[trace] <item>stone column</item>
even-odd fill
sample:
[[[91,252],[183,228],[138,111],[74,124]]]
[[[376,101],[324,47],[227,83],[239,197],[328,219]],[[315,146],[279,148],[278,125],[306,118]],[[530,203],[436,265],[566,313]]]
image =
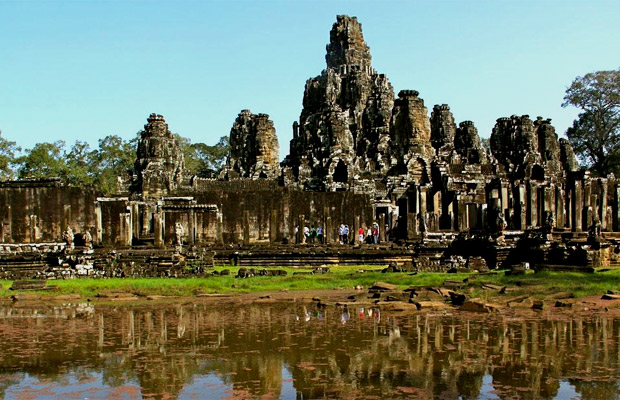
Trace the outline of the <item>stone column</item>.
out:
[[[61,233],[67,226],[71,225],[72,221],[72,214],[71,205],[65,204],[63,208],[63,224],[61,228]],[[75,229],[78,227],[73,227],[71,228]]]
[[[219,244],[223,244],[224,240],[223,239],[223,215],[222,211],[218,208],[216,212],[216,225],[215,229],[216,243]]]
[[[157,248],[164,248],[165,246],[163,234],[164,230],[163,221],[163,215],[161,211],[157,210],[153,216],[154,236],[154,246]]]
[[[421,186],[419,192],[419,213],[421,213],[426,217],[427,211],[428,213],[427,202],[427,192],[428,188],[425,186]]]
[[[35,215],[30,215],[29,218],[30,233],[29,238],[31,243],[35,243],[37,239],[37,216]]]
[[[563,191],[560,187],[556,187],[555,199],[556,203],[556,227],[565,227],[566,223],[566,210],[564,200],[564,195]]]
[[[150,225],[149,220],[149,212],[148,207],[146,204],[142,204],[140,208],[142,224],[142,229],[141,236],[148,236],[149,234],[148,230]]]
[[[139,204],[136,202],[132,202],[131,205],[131,211],[133,215],[132,222],[132,228],[134,237],[140,238],[140,231],[139,224],[140,226],[139,211]]]
[[[324,240],[325,244],[329,243],[336,242],[335,236],[337,235],[334,230],[333,224],[332,220],[331,215],[329,215],[325,217],[324,238]]]
[[[361,216],[359,216],[359,215],[355,217],[355,226],[351,228],[351,230],[353,234],[355,242],[356,243],[362,244],[363,243],[359,241],[359,229],[362,225]]]
[[[302,243],[303,241],[303,228],[305,225],[305,215],[301,214],[298,217],[297,225],[298,227],[298,231],[296,237],[296,243]]]
[[[505,219],[508,213],[506,211],[509,207],[509,190],[505,183],[501,183],[500,186],[500,209]]]
[[[195,211],[193,208],[188,211],[188,228],[187,237],[188,245],[194,245],[195,241],[195,230],[196,224],[195,217],[196,219]]]
[[[323,230],[323,243],[326,244],[331,242],[331,238],[328,229],[328,217],[330,214],[330,207],[324,205],[322,214],[321,223]]]
[[[119,241],[121,246],[131,247],[132,243],[132,235],[131,214],[129,209],[127,212],[119,214],[120,222],[119,220],[120,236]]]
[[[572,199],[571,197],[572,208],[571,212],[573,217],[572,226],[572,230],[578,232],[582,232],[582,212],[583,208],[582,201],[582,189],[580,180],[574,180],[574,189]]]
[[[528,189],[527,194],[528,197],[526,202],[527,206],[527,224],[533,227],[538,226],[538,203],[537,199],[538,195],[538,185],[530,181],[527,186]]]
[[[442,205],[442,193],[439,191],[433,195],[433,202],[436,225],[432,229],[438,232],[440,228],[443,210]]]
[[[607,179],[600,179],[601,190],[600,191],[601,195],[600,199],[599,218],[601,222],[602,226],[602,230],[608,230],[607,221],[607,194],[608,190],[607,183]]]
[[[516,220],[518,221],[519,229],[524,230],[527,225],[527,219],[526,190],[525,185],[520,184],[516,187],[515,216]]]
[[[269,239],[271,243],[275,243],[277,241],[278,233],[277,212],[277,210],[273,209],[272,209],[270,213],[269,228]]]
[[[553,184],[551,184],[550,187],[544,189],[544,210],[545,212],[543,216],[548,215],[548,213],[553,212],[556,217],[557,222],[557,211],[555,208],[555,192],[554,188],[555,188]],[[543,223],[544,226],[544,220]]]
[[[247,246],[250,242],[250,221],[249,210],[244,210],[243,213],[243,243]]]
[[[461,227],[459,219],[459,200],[460,196],[456,195],[455,195],[453,200],[451,204],[452,204],[452,212],[450,216],[451,222],[451,228],[455,231],[460,231]]]
[[[385,232],[385,214],[383,213],[382,212],[379,216],[379,239],[380,243],[384,243],[386,239]]]
[[[103,241],[103,229],[101,203],[100,201],[96,201],[95,204],[95,234],[94,239],[95,243],[101,245]]]
[[[582,200],[584,204],[582,209],[585,210],[585,219],[583,228],[588,229],[592,224],[592,218],[593,214],[592,209],[593,204],[592,203],[592,180],[587,179],[582,181],[583,185]]]
[[[612,212],[613,214],[613,219],[612,217],[613,223],[613,230],[617,232],[618,231],[620,230],[620,185],[616,184],[615,183],[614,192],[614,203]]]
[[[458,206],[458,213],[456,216],[458,222],[457,231],[466,230],[470,228],[469,223],[469,209],[468,205],[462,197],[458,195],[455,201]]]

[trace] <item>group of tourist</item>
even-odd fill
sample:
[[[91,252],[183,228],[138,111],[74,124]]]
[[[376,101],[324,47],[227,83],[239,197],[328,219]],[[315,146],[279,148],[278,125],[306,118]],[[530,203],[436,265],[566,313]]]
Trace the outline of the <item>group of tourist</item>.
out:
[[[313,244],[318,241],[318,243],[323,243],[323,228],[320,226],[314,227],[314,225],[309,226],[304,226],[302,233],[301,239],[301,243],[305,244],[309,243]],[[298,232],[298,228],[296,226],[295,231],[297,237]]]
[[[324,243],[324,234],[322,226],[307,225],[302,228],[301,235],[298,227],[295,227],[296,242],[304,244]],[[375,222],[366,229],[364,227],[360,226],[358,230],[358,235],[357,239],[359,243],[374,244],[378,244],[380,232],[378,223]],[[354,233],[347,224],[341,224],[338,228],[338,240],[340,244],[349,244],[353,238]]]

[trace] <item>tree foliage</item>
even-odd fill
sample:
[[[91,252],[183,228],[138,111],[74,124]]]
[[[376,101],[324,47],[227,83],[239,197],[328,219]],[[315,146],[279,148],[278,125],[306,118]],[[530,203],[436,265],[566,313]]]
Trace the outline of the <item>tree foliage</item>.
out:
[[[17,146],[16,142],[10,141],[2,137],[1,136],[1,130],[0,133],[0,180],[10,180],[15,178],[14,168],[13,170],[16,154],[22,149]]]
[[[600,176],[605,176],[610,173],[618,174],[620,170],[620,69],[618,70],[600,71],[589,73],[582,77],[577,77],[566,91],[562,107],[575,106],[582,110],[573,124],[567,131],[567,137],[580,161]]]
[[[191,144],[184,149],[185,161],[186,170],[192,175],[204,178],[215,178],[223,168],[229,151],[228,136],[222,136],[217,144],[211,146],[203,143],[199,143]]]
[[[35,179],[60,178],[70,184],[80,186],[94,186],[103,194],[117,193],[119,177],[127,183],[133,172],[137,146],[141,131],[132,140],[126,140],[116,135],[109,135],[99,140],[97,149],[91,149],[87,142],[77,141],[68,149],[64,141],[48,142],[39,143],[17,156],[21,150],[15,143],[0,137],[0,179]],[[203,143],[192,144],[190,139],[174,134],[185,157],[186,173],[194,176],[211,178],[216,177],[223,167],[229,150],[228,137],[222,137],[217,144],[210,146]]]
[[[102,192],[107,194],[115,192],[117,188],[118,177],[128,180],[131,175],[136,157],[136,151],[138,136],[131,140],[127,141],[116,135],[109,135],[99,141],[99,147],[90,154],[91,167],[95,173],[95,184]]]
[[[64,158],[65,152],[65,141],[57,141],[52,143],[45,142],[36,144],[32,149],[27,150],[25,155],[20,156],[16,160],[18,176],[19,179],[41,179],[57,177],[66,177],[67,165]]]

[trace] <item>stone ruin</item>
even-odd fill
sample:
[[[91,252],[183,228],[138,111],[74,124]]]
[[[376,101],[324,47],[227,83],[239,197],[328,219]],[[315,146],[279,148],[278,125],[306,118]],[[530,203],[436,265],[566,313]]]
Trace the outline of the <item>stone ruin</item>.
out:
[[[140,193],[143,197],[155,199],[163,194],[177,189],[181,182],[184,164],[184,158],[178,144],[169,129],[164,117],[158,114],[152,113],[148,118],[140,137],[137,150],[137,157],[134,168],[135,172],[133,192]]]
[[[583,250],[588,231],[596,231],[613,241],[620,224],[620,184],[614,176],[595,178],[579,168],[569,142],[558,138],[550,119],[514,115],[498,119],[489,139],[489,148],[483,146],[473,121],[456,122],[448,104],[435,105],[430,113],[416,90],[399,90],[397,98],[387,77],[372,68],[370,50],[363,37],[361,25],[355,17],[339,16],[330,33],[325,70],[306,82],[299,121],[294,123],[290,151],[281,164],[275,128],[268,115],[241,110],[230,132],[230,153],[219,180],[184,176],[182,153],[163,116],[150,114],[138,145],[133,180],[125,192],[112,197],[97,197],[94,189],[76,191],[58,182],[0,182],[0,206],[7,211],[0,215],[0,238],[6,243],[33,243],[58,241],[65,226],[92,232],[93,245],[123,248],[149,247],[162,249],[179,247],[295,243],[303,226],[322,226],[326,245],[337,242],[337,227],[344,223],[356,229],[379,225],[382,243],[415,244],[415,250],[405,246],[398,257],[414,257],[418,266],[429,269],[442,269],[432,254],[447,254],[469,236],[487,251],[486,260],[490,266],[498,265],[516,245],[518,238],[529,238],[540,230],[543,246],[550,247],[549,241],[576,240],[569,247]],[[309,259],[309,255],[290,254],[279,248],[283,259]],[[250,253],[267,263],[276,257],[254,250]],[[460,246],[461,254],[472,246]],[[48,198],[47,211],[41,205]],[[315,262],[325,263],[325,256]]]
[[[274,125],[267,114],[254,114],[249,110],[242,110],[234,123],[230,133],[229,143],[231,148],[222,176],[227,179],[242,178],[261,179],[276,179],[280,176],[279,155],[279,146]]]
[[[315,190],[348,189],[352,181],[361,177],[375,178],[384,175],[390,167],[390,122],[394,100],[393,88],[385,76],[372,69],[369,48],[362,37],[361,26],[356,19],[338,15],[338,21],[332,28],[326,58],[327,67],[320,75],[307,81],[303,98],[303,108],[298,123],[294,124],[293,138],[290,145],[290,153],[283,162],[284,181],[286,185]]]

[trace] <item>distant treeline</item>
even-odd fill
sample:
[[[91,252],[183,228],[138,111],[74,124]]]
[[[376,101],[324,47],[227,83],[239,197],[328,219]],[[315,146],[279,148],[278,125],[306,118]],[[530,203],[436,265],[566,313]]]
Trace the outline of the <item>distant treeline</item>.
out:
[[[98,147],[92,150],[87,142],[77,141],[69,147],[64,141],[46,142],[38,143],[30,149],[23,150],[17,143],[0,137],[0,180],[35,179],[57,177],[73,185],[81,185],[96,186],[104,195],[116,192],[118,176],[128,179],[132,173],[136,157],[137,144],[143,131],[139,131],[133,139],[125,140],[116,135],[109,135],[98,141]],[[174,134],[185,157],[185,170],[187,174],[208,178],[217,176],[224,164],[229,151],[228,136],[221,137],[218,143],[212,146],[201,143],[193,143],[187,138]]]

